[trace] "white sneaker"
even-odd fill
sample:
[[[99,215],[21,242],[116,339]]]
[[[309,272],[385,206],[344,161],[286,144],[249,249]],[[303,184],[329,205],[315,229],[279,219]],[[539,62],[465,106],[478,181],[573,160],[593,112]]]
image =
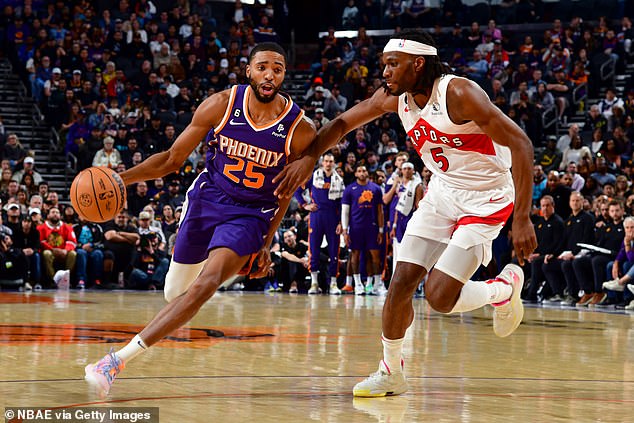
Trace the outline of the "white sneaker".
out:
[[[362,282],[358,284],[356,282],[354,288],[355,295],[364,295],[365,293],[365,288]]]
[[[382,397],[390,395],[398,395],[408,391],[408,385],[402,370],[390,372],[382,359],[381,359],[378,371],[372,374],[367,378],[355,385],[353,389],[353,395],[357,397]]]
[[[342,292],[341,291],[338,287],[336,283],[331,283],[329,290],[329,294],[332,295],[341,295]]]
[[[308,291],[309,296],[310,295],[314,295],[322,293],[321,292],[321,290],[318,285],[313,284]]]
[[[625,285],[619,283],[619,279],[615,279],[603,283],[602,285],[603,289],[620,292],[623,292],[625,289]]]
[[[379,296],[383,296],[387,294],[387,290],[385,287],[384,283],[381,282],[381,283],[375,285],[373,289],[373,295]]]
[[[634,300],[632,300],[625,308],[625,310],[634,310]]]
[[[628,284],[627,287],[628,290],[634,294],[634,285],[630,284]]]
[[[508,264],[503,269],[497,278],[512,286],[512,294],[509,300],[505,304],[494,306],[493,321],[494,333],[500,337],[506,337],[513,333],[518,327],[523,319],[524,309],[520,295],[523,287],[524,279],[524,275],[522,269],[518,266],[514,264]]]

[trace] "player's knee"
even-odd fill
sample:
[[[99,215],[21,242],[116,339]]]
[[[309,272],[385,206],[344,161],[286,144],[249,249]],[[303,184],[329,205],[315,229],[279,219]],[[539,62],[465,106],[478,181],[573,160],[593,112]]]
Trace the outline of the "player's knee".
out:
[[[172,284],[168,286],[167,279],[165,284],[164,291],[164,297],[167,302],[171,302],[176,298],[184,293],[185,292],[180,289],[176,289],[178,288]]]
[[[186,292],[189,286],[189,284],[182,277],[180,278],[170,269],[167,274],[165,279],[164,292],[164,298],[168,303],[172,301]]]
[[[390,282],[390,286],[393,291],[406,293],[404,292],[412,293],[417,288],[419,284],[422,279],[415,276],[404,275],[400,273],[395,273],[395,274]]]
[[[456,304],[457,297],[448,294],[431,276],[425,285],[425,297],[428,303],[435,311],[446,314],[451,312]]]
[[[451,312],[455,305],[455,301],[453,304],[445,298],[443,298],[440,296],[431,294],[430,296],[426,291],[425,296],[429,305],[436,311],[445,314],[447,314]]]

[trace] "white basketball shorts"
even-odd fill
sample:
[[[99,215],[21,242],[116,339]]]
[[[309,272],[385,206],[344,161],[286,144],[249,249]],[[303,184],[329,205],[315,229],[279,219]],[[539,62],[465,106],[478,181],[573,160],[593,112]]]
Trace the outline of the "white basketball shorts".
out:
[[[437,178],[432,178],[426,195],[420,202],[409,223],[404,236],[411,235],[457,246],[466,249],[476,245],[483,245],[485,253],[481,264],[487,265],[491,258],[491,243],[496,238],[512,212],[515,192],[512,184],[507,184],[499,188],[484,191],[468,190],[451,188]]]

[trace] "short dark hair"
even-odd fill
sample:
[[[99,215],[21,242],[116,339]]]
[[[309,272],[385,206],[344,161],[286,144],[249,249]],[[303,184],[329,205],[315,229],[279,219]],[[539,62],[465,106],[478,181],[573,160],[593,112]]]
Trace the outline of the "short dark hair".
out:
[[[608,203],[608,207],[613,206],[617,206],[622,209],[623,208],[624,208],[623,204],[620,200],[614,199]]]
[[[278,53],[283,56],[286,65],[287,59],[286,52],[279,44],[272,42],[263,42],[257,44],[251,51],[249,55],[249,63],[251,63],[256,53],[262,51],[272,51]]]
[[[445,74],[451,73],[449,67],[443,64],[439,56],[437,55],[422,55],[426,58],[424,72],[420,80],[421,92],[429,92],[432,88],[435,80],[439,77]],[[420,29],[408,28],[401,31],[390,36],[390,39],[405,39],[414,41],[428,45],[437,48],[436,44],[432,36],[428,33]]]

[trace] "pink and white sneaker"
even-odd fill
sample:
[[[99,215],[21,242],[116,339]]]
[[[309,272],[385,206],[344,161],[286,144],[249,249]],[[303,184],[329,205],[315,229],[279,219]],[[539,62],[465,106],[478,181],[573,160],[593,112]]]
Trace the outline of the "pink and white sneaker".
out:
[[[514,264],[508,264],[503,269],[496,279],[512,286],[512,294],[510,298],[501,303],[493,304],[494,309],[493,322],[494,333],[499,337],[505,337],[511,335],[519,326],[523,318],[524,312],[524,308],[521,299],[521,293],[524,281],[524,275],[522,269],[518,266]]]
[[[108,394],[112,384],[119,372],[125,368],[123,361],[114,354],[113,349],[111,349],[109,353],[96,363],[87,365],[85,368],[85,379],[96,394],[100,399],[104,399]]]

